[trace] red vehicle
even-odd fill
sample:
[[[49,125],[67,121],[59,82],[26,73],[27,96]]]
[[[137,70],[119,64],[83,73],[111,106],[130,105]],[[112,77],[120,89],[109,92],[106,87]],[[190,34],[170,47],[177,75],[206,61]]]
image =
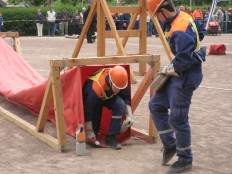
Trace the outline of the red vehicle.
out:
[[[207,34],[210,34],[215,35],[220,34],[221,36],[221,28],[218,22],[217,21],[213,21],[209,23],[207,30]]]

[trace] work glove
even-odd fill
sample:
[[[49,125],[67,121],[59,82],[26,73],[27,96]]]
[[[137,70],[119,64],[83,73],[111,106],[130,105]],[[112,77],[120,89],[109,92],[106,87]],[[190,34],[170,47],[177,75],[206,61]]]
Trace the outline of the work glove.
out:
[[[128,105],[126,105],[125,112],[126,118],[123,122],[121,128],[121,132],[125,132],[127,129],[133,125],[132,114],[131,107]]]
[[[165,66],[157,73],[160,74],[166,75],[169,76],[179,76],[177,72],[176,73],[173,65],[174,64],[170,64]]]

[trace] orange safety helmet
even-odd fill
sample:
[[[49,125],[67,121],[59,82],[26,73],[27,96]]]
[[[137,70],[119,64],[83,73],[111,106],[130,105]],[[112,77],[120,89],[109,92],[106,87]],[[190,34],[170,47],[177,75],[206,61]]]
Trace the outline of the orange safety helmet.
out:
[[[127,87],[128,83],[128,75],[126,70],[121,66],[116,66],[112,68],[111,69],[109,72],[109,76],[112,83],[117,89],[123,89]]]
[[[151,14],[154,15],[160,6],[165,0],[147,0],[147,7]]]

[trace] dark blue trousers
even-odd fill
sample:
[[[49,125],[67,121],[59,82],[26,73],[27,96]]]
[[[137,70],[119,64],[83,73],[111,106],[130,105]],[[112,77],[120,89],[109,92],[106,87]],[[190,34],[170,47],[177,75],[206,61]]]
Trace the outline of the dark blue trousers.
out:
[[[168,82],[158,91],[155,94],[150,100],[149,107],[152,117],[154,123],[159,132],[160,137],[163,144],[165,148],[168,148],[176,146],[177,152],[178,160],[182,162],[192,162],[191,139],[191,132],[189,122],[189,109],[191,102],[193,92],[200,84],[202,80],[202,72],[200,66],[200,64],[198,68],[192,69],[188,72],[184,73],[181,77],[177,77],[171,76]]]

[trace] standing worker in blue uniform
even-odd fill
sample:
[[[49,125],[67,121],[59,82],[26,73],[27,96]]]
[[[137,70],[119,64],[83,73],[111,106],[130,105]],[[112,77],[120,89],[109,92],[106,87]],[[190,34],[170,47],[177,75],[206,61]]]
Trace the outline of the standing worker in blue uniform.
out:
[[[200,41],[204,38],[205,32],[204,25],[199,20],[194,21],[190,15],[182,11],[177,12],[173,3],[171,0],[147,0],[148,9],[152,14],[157,16],[160,21],[164,22],[164,31],[171,50],[174,56],[171,64],[164,66],[159,73],[164,74],[169,76],[169,79],[163,87],[158,90],[149,102],[149,107],[152,117],[154,123],[159,132],[160,137],[164,147],[162,165],[166,165],[176,153],[177,154],[178,160],[173,164],[171,166],[168,173],[179,173],[191,169],[193,160],[191,148],[191,132],[189,122],[189,110],[193,93],[199,86],[202,80],[202,62],[205,61],[205,52],[203,48],[200,48]]]
[[[115,137],[116,135],[132,126],[133,122],[131,117],[132,113],[130,105],[131,104],[130,99],[130,95],[127,88],[128,84],[128,75],[126,70],[121,66],[116,66],[112,68],[105,68],[101,69],[90,76],[86,82],[83,88],[84,111],[85,119],[85,123],[86,133],[87,139],[96,139],[95,133],[99,133],[102,113],[103,106],[107,107],[108,109],[112,111],[112,115],[109,129],[109,133],[106,137],[105,143],[111,147],[115,149],[121,149],[121,145]],[[122,122],[122,115],[126,115],[126,119]]]

